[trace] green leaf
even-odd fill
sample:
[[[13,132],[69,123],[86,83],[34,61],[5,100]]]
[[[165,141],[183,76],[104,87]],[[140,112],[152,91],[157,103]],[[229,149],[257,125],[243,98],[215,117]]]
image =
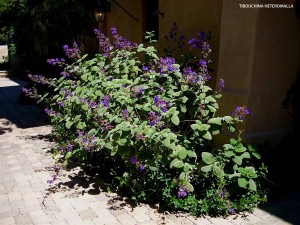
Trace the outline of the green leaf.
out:
[[[257,189],[256,183],[255,183],[253,179],[249,179],[249,189],[253,191],[256,191]]]
[[[67,152],[67,154],[65,156],[65,160],[67,160],[72,156],[72,152]]]
[[[242,163],[242,157],[238,156],[236,156],[233,160],[237,165],[241,165]]]
[[[214,167],[213,165],[213,173],[220,179],[222,179],[224,176],[224,172],[220,167],[215,165]]]
[[[177,135],[173,133],[169,133],[168,135],[167,133],[167,137],[174,140],[175,139],[177,138]]]
[[[184,171],[187,172],[191,169],[191,166],[187,163],[185,163],[184,166]]]
[[[246,187],[248,183],[248,181],[244,178],[238,178],[238,185],[243,188],[247,188]]]
[[[70,129],[71,125],[72,127],[73,122],[71,121],[67,121],[65,125],[67,129]]]
[[[261,155],[257,152],[252,152],[252,155],[258,159],[261,159]]]
[[[189,87],[188,85],[182,85],[181,88],[182,91],[187,91]]]
[[[176,168],[180,168],[184,166],[184,163],[180,160],[176,158],[171,162],[170,167],[170,168],[175,167]]]
[[[194,190],[194,188],[192,184],[188,182],[186,185],[188,188],[189,192],[193,192]]]
[[[213,166],[214,165],[209,165],[201,167],[201,171],[206,172],[210,172],[212,170]]]
[[[207,131],[203,136],[203,138],[204,138],[208,140],[212,140],[212,134],[211,136],[210,132]]]
[[[250,154],[248,152],[244,152],[240,157],[245,158],[249,158],[247,159],[251,158]]]
[[[196,158],[197,156],[197,155],[194,151],[188,150],[187,151],[187,155],[190,157]]]
[[[207,106],[209,110],[209,111],[213,113],[217,111],[215,107],[209,105]]]
[[[207,164],[211,164],[215,162],[215,158],[214,157],[211,153],[207,152],[202,152],[201,156],[203,161]]]
[[[193,130],[200,130],[201,126],[198,124],[192,124],[191,127]]]
[[[88,110],[88,106],[89,105],[85,104],[83,106],[82,104],[82,109],[86,111]]]
[[[242,144],[240,144],[235,147],[235,151],[239,153],[244,152],[247,150]]]
[[[241,173],[236,173],[229,175],[228,178],[231,179],[235,177],[240,177],[241,175]]]
[[[231,158],[229,157],[235,156],[234,152],[232,151],[228,151],[224,153],[226,157]]]
[[[182,97],[182,102],[185,103],[187,102],[188,98],[185,96]]]
[[[120,146],[124,146],[126,144],[127,140],[128,139],[123,139],[125,138],[121,139],[120,139],[117,141]]]
[[[171,119],[172,123],[176,125],[179,125],[180,121],[177,115],[173,114],[172,118]]]
[[[82,75],[81,78],[83,81],[87,81],[87,74],[86,73]]]
[[[212,118],[208,120],[209,125],[210,124],[213,124],[222,125],[222,118],[220,117],[215,117],[217,118]]]
[[[187,155],[187,150],[186,149],[182,147],[179,151],[178,154],[179,158],[181,159],[185,159]]]
[[[81,130],[85,128],[86,126],[85,122],[79,122],[76,127]]]
[[[170,147],[170,138],[166,137],[168,138],[165,138],[162,142],[163,145],[167,147]]]
[[[179,177],[179,180],[185,180],[186,176],[186,173],[184,172],[182,172]]]

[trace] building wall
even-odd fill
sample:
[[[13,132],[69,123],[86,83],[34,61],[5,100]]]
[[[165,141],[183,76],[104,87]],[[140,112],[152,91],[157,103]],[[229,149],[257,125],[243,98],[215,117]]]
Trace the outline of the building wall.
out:
[[[223,10],[221,28],[218,76],[226,81],[226,86],[220,106],[223,113],[228,113],[232,112],[236,105],[246,105],[250,110],[251,114],[247,117],[246,122],[242,127],[245,131],[245,137],[250,141],[263,141],[269,139],[275,143],[280,141],[280,137],[291,131],[292,118],[289,114],[288,110],[282,108],[282,103],[291,85],[296,80],[296,75],[300,68],[300,40],[299,22],[294,9],[241,9],[238,4],[249,3],[249,1],[235,0],[231,1],[223,1]],[[250,3],[265,4],[278,3],[275,1],[257,0]],[[294,1],[287,0],[283,0],[279,3],[284,3],[290,4]]]
[[[104,29],[105,29],[107,34],[110,34],[110,28],[115,27],[117,28],[119,34],[123,36],[128,40],[135,42],[140,43],[142,42],[143,34],[143,16],[142,12],[143,6],[143,1],[139,0],[118,0],[116,1],[136,18],[138,19],[138,23],[132,18],[112,0],[111,5],[111,12],[107,13],[106,20],[104,25]]]

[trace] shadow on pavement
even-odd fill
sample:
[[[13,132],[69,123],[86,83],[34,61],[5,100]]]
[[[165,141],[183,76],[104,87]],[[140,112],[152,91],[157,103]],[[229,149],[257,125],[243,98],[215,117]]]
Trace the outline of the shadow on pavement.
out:
[[[20,128],[27,128],[47,125],[47,119],[46,115],[41,108],[36,105],[20,104],[19,100],[22,93],[22,89],[26,84],[26,82],[21,80],[15,79],[2,78],[0,81],[0,102],[1,106],[0,111],[0,119],[6,119]],[[0,127],[0,134],[5,133],[10,131],[4,127]]]

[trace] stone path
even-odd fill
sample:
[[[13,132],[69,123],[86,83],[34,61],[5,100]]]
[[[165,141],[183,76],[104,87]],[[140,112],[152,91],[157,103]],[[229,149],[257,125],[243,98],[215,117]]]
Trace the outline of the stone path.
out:
[[[46,182],[51,179],[55,172],[53,168],[54,162],[51,157],[50,151],[52,144],[49,138],[51,127],[45,123],[45,118],[38,107],[31,105],[18,105],[18,99],[21,92],[21,88],[26,83],[19,80],[6,78],[0,78],[0,225],[18,225],[75,224],[93,224],[129,225],[142,224],[146,225],[165,224],[233,225],[240,224],[275,225],[300,224],[300,198],[300,192],[291,193],[278,201],[268,205],[261,209],[256,209],[254,213],[236,217],[222,218],[197,218],[184,214],[159,213],[156,206],[143,205],[133,208],[123,199],[114,194],[105,193],[100,189],[101,183],[96,176],[90,176],[76,167],[70,171],[60,170],[59,177],[55,182],[61,185],[55,189]]]

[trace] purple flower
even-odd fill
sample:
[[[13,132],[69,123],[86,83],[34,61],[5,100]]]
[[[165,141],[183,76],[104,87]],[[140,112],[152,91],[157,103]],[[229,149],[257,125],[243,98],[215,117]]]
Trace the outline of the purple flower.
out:
[[[220,79],[218,84],[219,90],[221,90],[225,87],[225,83],[223,79]]]
[[[136,132],[136,140],[138,141],[142,139],[142,134],[138,132],[137,134]]]
[[[224,190],[221,192],[221,198],[225,198],[227,190],[226,192],[226,189],[222,189]]]
[[[80,58],[80,50],[76,42],[73,42],[73,48],[69,48],[68,45],[64,45],[63,48],[63,49],[65,52],[65,54],[68,58],[73,59]]]
[[[129,160],[129,162],[133,164],[137,164],[137,158],[134,156],[132,156]]]
[[[178,68],[174,67],[175,61],[175,59],[171,57],[168,57],[164,58],[160,58],[158,62],[158,69],[160,74],[168,73],[178,70]]]
[[[68,144],[68,148],[71,152],[73,149],[73,145],[69,143]]]
[[[184,68],[183,71],[183,76],[186,82],[190,84],[197,84],[199,81],[199,76],[196,72],[195,73],[189,65],[188,67]]]
[[[142,69],[144,72],[148,72],[149,71],[149,67],[145,66],[143,66]]]
[[[47,84],[50,83],[48,79],[42,75],[33,75],[29,74],[28,77],[28,78],[37,83],[43,84]]]
[[[110,101],[110,97],[108,95],[104,95],[102,99],[102,102],[107,109],[109,106]]]
[[[181,183],[179,186],[179,191],[178,189],[177,196],[178,198],[182,198],[186,197],[188,192],[189,192],[189,188],[185,185],[184,187]]]
[[[153,126],[157,124],[160,120],[160,115],[158,114],[157,116],[155,112],[149,112],[150,126]]]
[[[177,197],[179,198],[183,198],[187,196],[187,192],[183,190],[180,189],[177,193]]]
[[[144,90],[142,88],[135,86],[133,86],[131,90],[132,90],[134,94],[133,93],[133,97],[136,97],[138,95],[142,95]]]
[[[139,167],[140,171],[142,171],[146,168],[145,167],[144,165],[140,165]]]
[[[235,214],[236,212],[237,211],[233,208],[235,207],[232,207],[227,211],[231,214]]]
[[[203,68],[207,68],[207,63],[205,59],[201,59],[199,62],[199,65]]]
[[[127,109],[123,109],[125,110],[122,110],[123,118],[124,116],[125,121],[129,120],[129,113]]]
[[[245,116],[250,114],[250,112],[246,106],[237,106],[233,112],[232,115],[233,117],[237,117],[239,120],[243,120]]]

